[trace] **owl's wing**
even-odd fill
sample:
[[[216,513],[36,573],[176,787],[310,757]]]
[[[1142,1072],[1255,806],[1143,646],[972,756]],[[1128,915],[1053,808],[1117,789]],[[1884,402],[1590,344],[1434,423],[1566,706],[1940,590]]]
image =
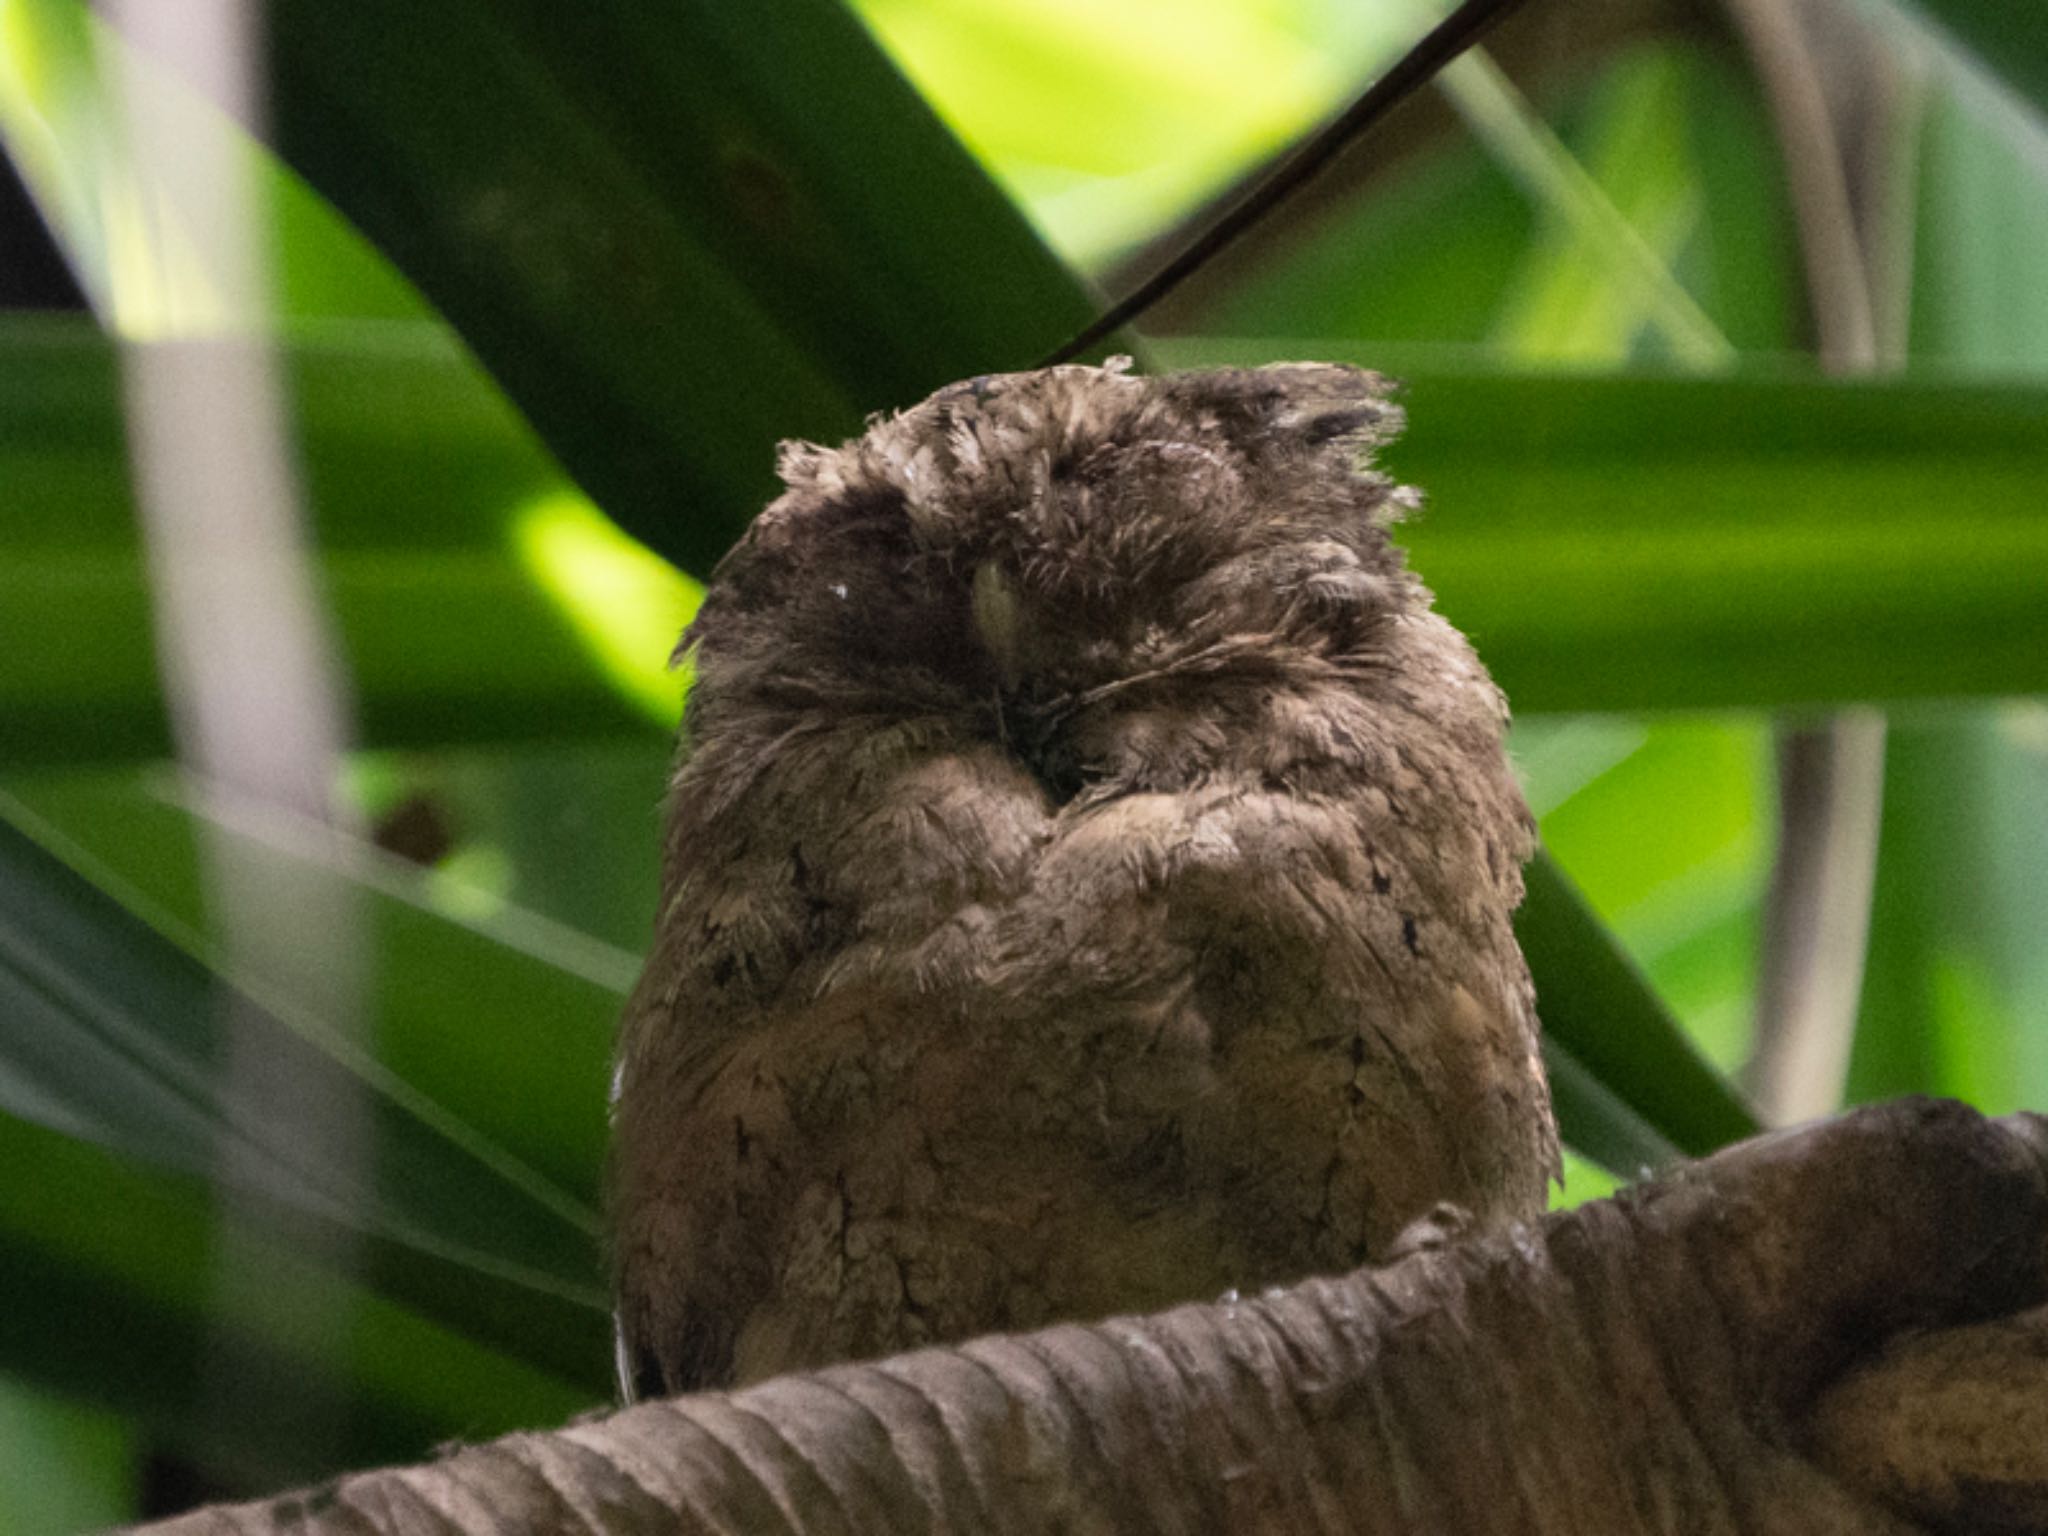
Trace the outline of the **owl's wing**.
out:
[[[951,983],[976,960],[974,916],[1023,882],[1049,817],[1044,788],[996,747],[924,722],[851,721],[812,738],[782,741],[746,769],[743,792],[721,799],[719,761],[695,762],[675,808],[656,946],[626,1011],[620,1038],[611,1188],[621,1386],[640,1394],[724,1385],[745,1363],[747,1329],[772,1285],[781,1285],[814,1215],[803,1202],[831,1196],[833,1137],[854,1134],[882,1079],[890,1045],[930,1032]]]

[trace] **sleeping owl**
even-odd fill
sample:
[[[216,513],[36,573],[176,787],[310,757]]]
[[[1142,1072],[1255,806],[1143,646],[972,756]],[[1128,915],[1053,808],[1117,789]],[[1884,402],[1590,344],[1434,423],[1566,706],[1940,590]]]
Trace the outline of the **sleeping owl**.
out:
[[[1538,1213],[1558,1155],[1528,975],[1510,926],[1534,832],[1503,751],[1503,697],[1388,537],[1412,497],[1369,463],[1402,422],[1379,377],[1350,367],[1299,364],[1142,378],[1116,363],[974,379],[946,388],[840,448],[785,446],[782,493],[724,560],[683,643],[696,667],[668,813],[657,936],[620,1032],[611,1203],[622,1370],[630,1393],[658,1396],[966,1336],[1165,1305],[1357,1266],[1441,1201],[1488,1222]]]

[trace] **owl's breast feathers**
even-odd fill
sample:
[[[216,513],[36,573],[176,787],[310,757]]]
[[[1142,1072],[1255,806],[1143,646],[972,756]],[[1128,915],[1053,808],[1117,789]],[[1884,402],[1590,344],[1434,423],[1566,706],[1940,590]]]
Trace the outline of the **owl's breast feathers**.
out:
[[[679,1390],[988,1330],[1151,1307],[1354,1265],[1445,1199],[1487,1218],[1534,1214],[1557,1156],[1527,974],[1509,928],[1532,830],[1501,749],[1504,706],[1464,640],[1433,614],[1374,519],[1388,487],[1331,461],[1329,446],[1379,408],[1365,374],[1312,371],[1309,405],[1269,388],[1260,427],[1240,375],[1211,400],[1192,384],[1089,374],[1120,393],[1124,437],[1094,429],[1065,385],[1027,416],[1040,436],[951,400],[939,448],[864,440],[798,477],[821,537],[812,549],[786,506],[708,612],[688,752],[676,782],[658,938],[623,1028],[614,1177],[615,1254],[624,1345],[642,1391]],[[909,480],[1008,479],[1037,510],[998,518],[961,490],[943,538],[870,497],[878,461]],[[1088,519],[1158,517],[1157,499],[1199,495],[1213,464],[1227,464],[1230,502],[1174,524],[1192,550],[1141,527],[1115,538]],[[1129,581],[1150,573],[1173,589],[1118,598],[1060,563],[1074,541]],[[1133,467],[1149,492],[1063,494],[1104,458]],[[882,615],[863,594],[894,570],[900,606]],[[1181,390],[1174,411],[1129,389]],[[1368,504],[1348,532],[1339,491]],[[1242,444],[1254,430],[1314,441]],[[1045,423],[1061,409],[1082,451]]]

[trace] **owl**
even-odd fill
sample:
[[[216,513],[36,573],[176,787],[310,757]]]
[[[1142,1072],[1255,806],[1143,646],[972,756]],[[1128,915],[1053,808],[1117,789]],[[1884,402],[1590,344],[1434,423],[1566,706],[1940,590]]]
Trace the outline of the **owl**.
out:
[[[1510,927],[1534,831],[1504,752],[1504,698],[1390,540],[1389,525],[1418,499],[1369,464],[1403,420],[1380,377],[1352,367],[1299,364],[1142,377],[1122,363],[976,378],[944,389],[838,449],[785,444],[778,497],[721,565],[681,646],[696,668],[668,813],[656,938],[620,1030],[610,1201],[621,1367],[629,1395],[664,1395],[991,1331],[1140,1310],[1357,1266],[1441,1201],[1489,1222],[1538,1213],[1559,1159],[1528,974]]]

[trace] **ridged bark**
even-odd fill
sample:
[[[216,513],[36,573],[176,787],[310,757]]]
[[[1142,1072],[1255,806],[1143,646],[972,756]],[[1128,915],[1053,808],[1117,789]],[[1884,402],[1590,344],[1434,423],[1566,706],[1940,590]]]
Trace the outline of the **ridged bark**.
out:
[[[1986,1121],[1959,1106],[1913,1100],[1768,1138],[1519,1233],[1445,1241],[1388,1265],[1248,1299],[970,1343],[636,1407],[605,1418],[458,1450],[429,1465],[366,1473],[280,1500],[209,1508],[150,1529],[158,1536],[318,1533],[956,1532],[1521,1533],[1688,1536],[2046,1530],[2048,1329],[2032,1310],[2048,1299],[2048,1120]]]

